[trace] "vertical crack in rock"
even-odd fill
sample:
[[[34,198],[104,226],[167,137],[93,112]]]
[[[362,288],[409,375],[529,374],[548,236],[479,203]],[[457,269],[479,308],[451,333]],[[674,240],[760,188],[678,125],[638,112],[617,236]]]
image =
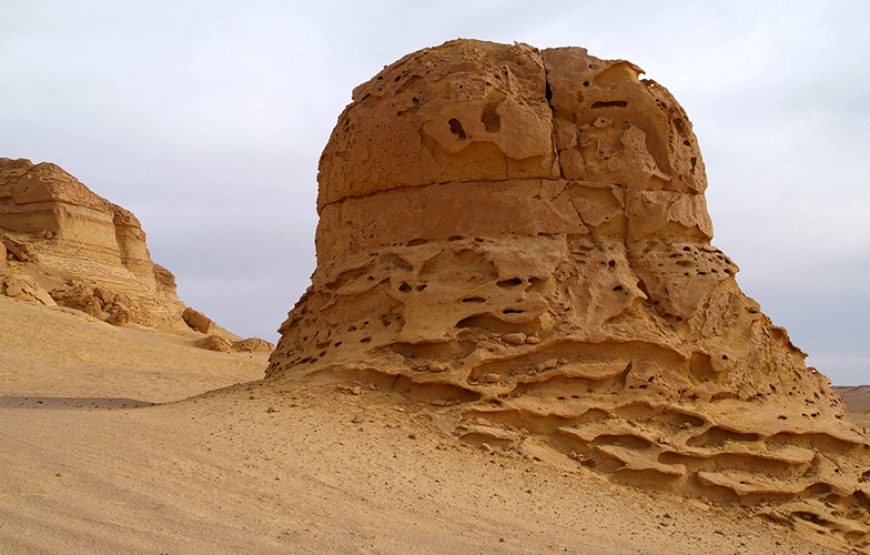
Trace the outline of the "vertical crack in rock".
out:
[[[556,112],[552,102],[552,92],[546,60],[542,57],[545,80],[545,97],[550,110],[552,133],[552,146],[556,165],[559,171],[559,175],[563,180],[565,177],[562,168],[556,136],[555,125],[555,120]]]
[[[614,481],[756,507],[757,512],[814,533],[820,531],[840,546],[867,550],[870,447],[824,376],[804,364],[805,357],[739,288],[732,259],[711,245],[712,229],[704,197],[707,176],[688,117],[664,87],[639,77],[643,71],[629,61],[596,59],[581,48],[534,49],[528,46],[458,40],[408,55],[356,89],[353,98],[372,95],[378,102],[356,102],[344,111],[320,160],[316,271],[310,288],[289,314],[267,372],[268,381],[368,382],[417,400],[450,432],[466,441],[571,464],[600,473]],[[419,137],[422,127],[445,154],[435,159]],[[452,118],[461,122],[465,140],[450,131]]]

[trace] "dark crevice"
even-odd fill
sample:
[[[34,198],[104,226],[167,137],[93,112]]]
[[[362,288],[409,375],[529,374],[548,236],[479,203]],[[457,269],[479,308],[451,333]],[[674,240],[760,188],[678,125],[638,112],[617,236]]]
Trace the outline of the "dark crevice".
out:
[[[592,104],[592,109],[596,109],[612,107],[626,108],[628,103],[622,100],[616,100],[614,101],[597,101]]]
[[[542,55],[541,58],[545,79],[545,97],[551,112],[551,138],[555,161],[558,168],[560,178],[565,179],[560,158],[558,144],[556,138],[556,130],[555,126],[556,114],[556,110],[552,102],[553,95],[550,83],[548,69]]]
[[[497,108],[495,104],[488,104],[481,113],[481,123],[483,123],[486,131],[492,133],[494,133],[500,130],[500,117],[497,112]]]
[[[345,196],[339,200],[332,201],[324,204],[318,207],[318,214],[321,214],[323,210],[330,206],[337,205],[349,200],[358,200],[373,197],[384,194],[393,194],[407,192],[413,189],[425,187],[467,183],[480,183],[480,179],[457,179],[459,180],[438,181],[409,185],[403,185],[388,189],[380,190],[359,194],[352,194]],[[508,181],[538,181],[542,180],[554,183],[561,183],[562,178],[537,177],[524,177],[516,179],[495,179],[486,181],[487,184],[495,184],[504,183]],[[592,183],[599,183],[610,186],[615,184],[603,181],[598,182],[594,181],[589,181]],[[622,187],[619,183],[614,185]]]
[[[460,121],[452,117],[448,122],[450,128],[450,132],[458,136],[461,141],[467,138],[467,135]]]

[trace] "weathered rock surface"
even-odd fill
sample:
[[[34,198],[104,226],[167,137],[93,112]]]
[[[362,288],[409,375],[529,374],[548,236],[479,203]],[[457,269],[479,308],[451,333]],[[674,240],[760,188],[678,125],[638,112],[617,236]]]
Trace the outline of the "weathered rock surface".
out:
[[[355,90],[322,155],[319,174],[317,264],[310,288],[289,314],[267,373],[267,379],[374,383],[431,403],[437,421],[465,440],[595,469],[617,481],[752,504],[771,518],[823,532],[858,549],[867,549],[870,500],[870,446],[822,375],[804,364],[805,356],[737,285],[735,262],[710,244],[713,232],[705,201],[706,173],[689,118],[671,95],[630,62],[599,60],[580,48],[547,49],[460,40],[410,54]]]
[[[131,322],[151,326],[183,327],[180,315],[184,307],[176,295],[174,280],[167,271],[152,262],[140,224],[133,214],[95,194],[73,176],[51,163],[32,164],[29,160],[1,158],[0,163],[0,229],[5,233],[3,241],[7,249],[20,264],[15,269],[17,273],[28,276],[55,297],[59,304],[83,310],[98,318],[121,324]]]
[[[170,271],[152,261],[140,222],[131,212],[95,194],[73,176],[51,163],[32,164],[29,160],[0,158],[0,255],[0,292],[20,300],[48,305],[56,304],[83,311],[98,319],[117,325],[135,324],[185,331],[191,328],[205,334],[219,334],[228,345],[240,338],[217,325],[200,312],[186,308],[177,295],[175,279]]]
[[[204,314],[189,307],[184,310],[182,314],[183,320],[193,329],[201,333],[208,333],[213,329],[214,325],[213,321]]]
[[[232,347],[235,352],[247,352],[251,353],[258,352],[271,352],[275,349],[273,344],[260,338],[252,337],[254,338],[248,338],[233,342]]]
[[[29,244],[16,241],[8,237],[3,237],[2,241],[5,251],[12,259],[23,262],[29,261],[29,255],[31,248]]]
[[[203,349],[227,353],[232,352],[233,349],[231,343],[219,335],[212,334],[196,341],[195,346]]]
[[[218,329],[218,333],[212,333],[194,343],[196,346],[203,349],[227,353],[233,352],[238,353],[269,353],[273,351],[274,345],[269,342],[259,338],[249,338],[240,340],[231,341],[225,338],[226,333],[219,333],[223,330]]]
[[[27,302],[49,306],[54,306],[57,304],[48,292],[43,288],[34,280],[28,276],[24,275],[8,275],[0,279],[0,292],[9,297]]]

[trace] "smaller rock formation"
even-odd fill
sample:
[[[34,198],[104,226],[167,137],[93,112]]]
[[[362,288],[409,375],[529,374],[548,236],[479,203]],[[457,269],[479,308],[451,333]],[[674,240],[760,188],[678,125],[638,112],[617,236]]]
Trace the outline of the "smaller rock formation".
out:
[[[125,325],[142,318],[136,313],[142,310],[141,306],[122,293],[113,293],[102,287],[94,286],[71,279],[69,279],[64,285],[51,291],[51,296],[59,305],[79,310],[99,319],[114,325]]]
[[[98,319],[114,325],[136,324],[188,333],[190,329],[219,337],[229,352],[261,350],[266,341],[234,349],[233,343],[246,341],[217,325],[202,313],[186,307],[177,296],[175,278],[170,271],[151,260],[142,226],[133,213],[95,194],[77,179],[56,165],[49,163],[34,164],[24,159],[0,158],[0,292],[18,300],[50,306],[58,305],[82,311]],[[213,346],[217,342],[206,337],[205,342]]]
[[[2,242],[8,255],[14,259],[23,262],[29,262],[29,253],[31,252],[31,248],[29,244],[16,241],[9,237],[3,236]]]
[[[219,352],[228,353],[233,351],[233,347],[231,343],[219,335],[215,334],[212,334],[196,341],[194,345],[199,348]]]
[[[55,306],[56,303],[49,293],[33,280],[25,275],[6,275],[0,282],[0,289],[2,289],[2,293],[9,297],[27,302],[49,306]]]
[[[237,352],[264,352],[268,353],[274,351],[274,344],[259,338],[247,338],[233,343],[233,350]]]
[[[190,328],[201,333],[208,334],[213,329],[214,325],[213,321],[204,314],[189,307],[184,310],[182,314],[183,320],[187,323]]]
[[[183,306],[176,293],[173,278],[167,270],[154,264],[150,257],[141,225],[131,212],[95,194],[77,179],[55,164],[47,163],[32,164],[29,160],[0,158],[0,229],[4,246],[16,264],[12,271],[21,276],[25,276],[45,290],[57,295],[60,304],[84,310],[99,318],[119,323],[135,322],[142,325],[180,330],[185,326],[180,316]],[[119,295],[122,303],[114,301]]]
[[[218,333],[212,333],[201,339],[195,342],[195,346],[204,349],[218,352],[252,353],[258,352],[265,353],[269,353],[273,351],[274,345],[267,341],[257,338],[250,338],[232,341],[227,339],[225,330],[218,329]]]

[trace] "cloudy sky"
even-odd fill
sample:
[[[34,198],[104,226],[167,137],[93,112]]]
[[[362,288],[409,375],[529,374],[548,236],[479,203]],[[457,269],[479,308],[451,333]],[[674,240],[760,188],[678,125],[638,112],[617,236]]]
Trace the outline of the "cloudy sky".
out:
[[[870,383],[870,53],[870,1],[590,1],[333,2],[251,1],[4,1],[0,26],[0,156],[55,161],[103,196],[134,211],[145,225],[153,258],[176,273],[182,298],[239,334],[276,338],[275,330],[306,286],[313,268],[317,160],[341,109],[349,102],[351,89],[406,53],[459,37],[525,42],[541,47],[580,45],[598,57],[631,59],[671,90],[693,119],[709,174],[708,202],[716,230],[714,242],[740,265],[739,283],[836,384]]]

